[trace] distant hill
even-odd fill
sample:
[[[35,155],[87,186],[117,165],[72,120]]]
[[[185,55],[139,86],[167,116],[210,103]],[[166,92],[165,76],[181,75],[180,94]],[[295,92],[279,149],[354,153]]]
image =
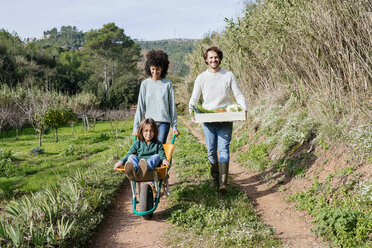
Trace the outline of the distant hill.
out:
[[[182,77],[189,73],[189,67],[185,63],[185,58],[187,54],[192,53],[195,45],[199,40],[195,39],[166,39],[164,40],[148,41],[138,40],[134,40],[140,45],[143,54],[152,49],[156,50],[161,49],[167,52],[170,62],[169,74],[178,76]],[[43,38],[32,41],[36,44],[42,47],[56,46],[65,48],[66,49],[78,49],[83,48],[85,44],[84,33],[76,28],[75,26],[62,26],[60,30],[54,28],[50,30],[44,31]]]
[[[199,40],[195,39],[164,39],[166,40],[146,41],[142,41],[136,40],[145,54],[148,51],[153,49],[157,50],[161,49],[165,51],[168,55],[170,60],[170,65],[169,74],[174,74],[180,76],[185,76],[189,71],[189,67],[185,63],[185,58],[187,54],[192,53],[195,45]]]
[[[56,27],[50,30],[44,31],[43,36],[42,38],[34,41],[35,44],[37,44],[42,47],[53,46],[57,46],[66,48],[71,49],[79,49],[79,48],[84,46],[85,41],[83,32],[78,30],[75,26],[62,26],[60,30],[59,31]]]

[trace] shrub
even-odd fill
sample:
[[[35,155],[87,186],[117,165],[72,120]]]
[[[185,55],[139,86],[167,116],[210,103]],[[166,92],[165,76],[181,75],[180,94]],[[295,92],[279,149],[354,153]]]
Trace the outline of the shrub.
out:
[[[283,127],[278,133],[280,140],[283,145],[282,151],[287,154],[295,146],[301,144],[306,141],[315,130],[316,126],[315,120],[310,117],[304,112],[295,113],[295,114],[287,120]]]
[[[12,170],[13,169],[11,163],[10,163],[12,159],[12,150],[4,151],[0,149],[0,176],[9,176],[9,174]]]
[[[36,155],[43,154],[44,153],[44,149],[38,147],[34,147],[30,152],[31,155]]]
[[[356,128],[352,130],[347,134],[347,138],[349,146],[353,149],[356,156],[358,157],[367,158],[367,160],[372,160],[371,153],[372,155],[372,124],[368,124]]]

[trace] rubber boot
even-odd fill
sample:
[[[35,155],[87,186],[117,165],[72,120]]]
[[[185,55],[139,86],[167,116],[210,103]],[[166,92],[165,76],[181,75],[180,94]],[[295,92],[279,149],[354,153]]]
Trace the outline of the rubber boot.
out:
[[[212,178],[211,188],[212,187],[218,188],[219,186],[219,169],[218,162],[214,164],[210,164],[210,170]]]
[[[220,165],[220,169],[219,173],[220,175],[219,188],[219,192],[223,194],[227,192],[227,183],[228,177],[229,163],[227,162],[221,162]]]

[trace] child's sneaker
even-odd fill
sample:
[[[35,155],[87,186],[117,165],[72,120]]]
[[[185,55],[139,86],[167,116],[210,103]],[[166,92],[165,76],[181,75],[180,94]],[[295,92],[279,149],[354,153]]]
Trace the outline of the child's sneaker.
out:
[[[127,161],[124,167],[126,173],[130,181],[134,181],[135,179],[135,169],[133,163],[129,161]]]
[[[141,159],[139,162],[139,168],[138,175],[141,179],[142,178],[146,175],[148,168],[147,161],[145,159]]]

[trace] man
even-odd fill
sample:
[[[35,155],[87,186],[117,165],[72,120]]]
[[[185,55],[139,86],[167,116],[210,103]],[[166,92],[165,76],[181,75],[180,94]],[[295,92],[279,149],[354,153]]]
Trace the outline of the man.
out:
[[[241,90],[233,73],[220,67],[223,56],[223,52],[216,47],[209,47],[204,54],[205,63],[208,65],[208,69],[202,73],[196,78],[191,98],[189,104],[189,110],[192,111],[192,107],[197,105],[201,94],[203,95],[203,102],[202,107],[211,110],[225,107],[231,103],[230,98],[230,91],[232,91],[238,103],[246,112],[246,103],[245,98]],[[217,187],[219,192],[223,193],[227,193],[227,184],[229,164],[230,155],[229,150],[233,126],[233,122],[212,122],[210,123],[204,123],[203,127],[205,135],[212,178],[212,182],[211,186]],[[218,162],[217,149],[219,153],[219,160]]]

